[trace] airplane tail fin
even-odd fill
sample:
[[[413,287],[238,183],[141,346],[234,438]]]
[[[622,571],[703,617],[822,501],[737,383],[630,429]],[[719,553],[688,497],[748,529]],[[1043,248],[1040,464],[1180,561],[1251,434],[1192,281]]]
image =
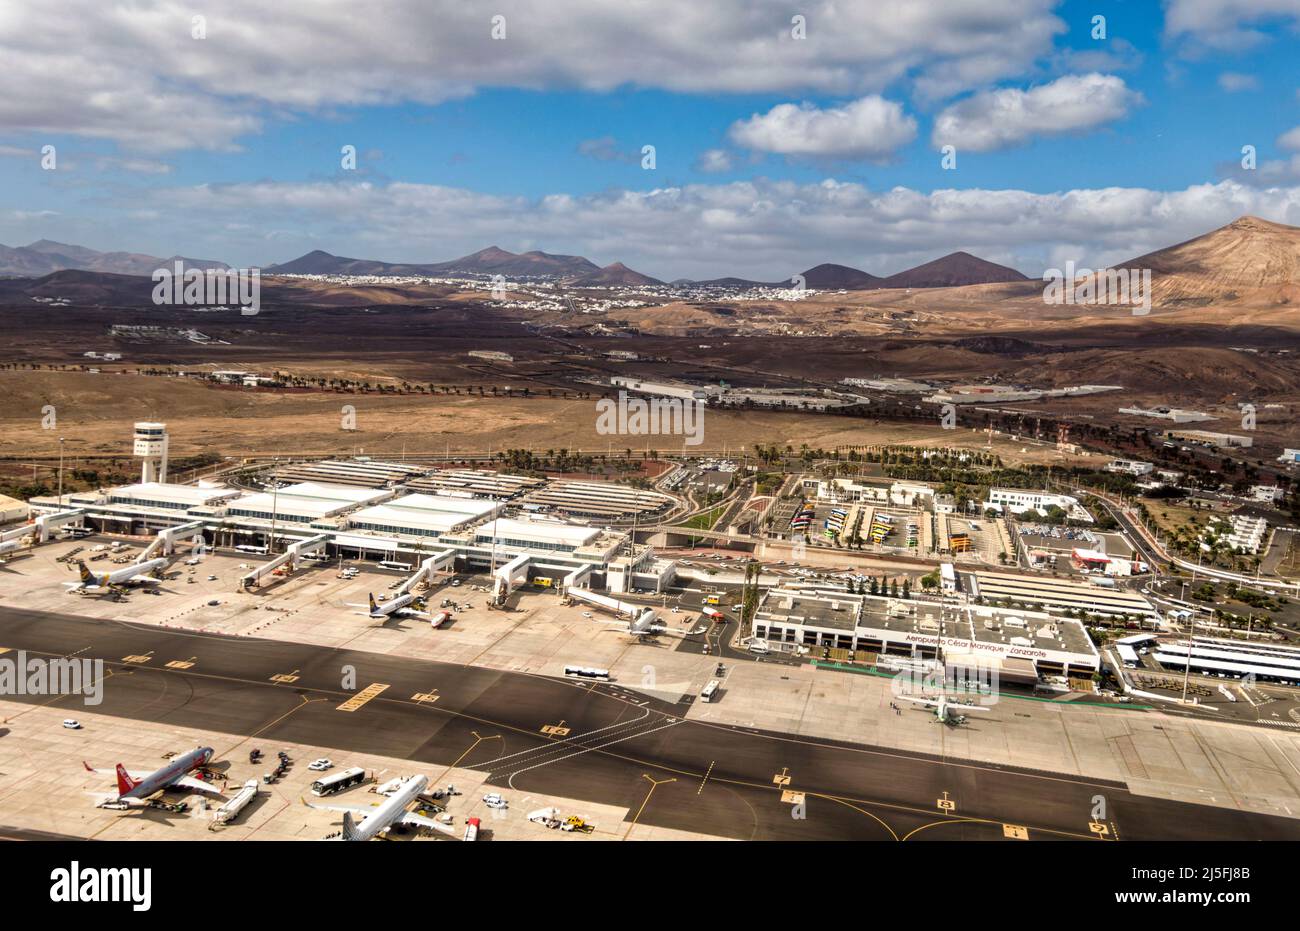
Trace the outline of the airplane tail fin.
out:
[[[95,580],[93,575],[87,567],[84,561],[78,559],[78,563],[80,578],[82,582],[89,585],[94,584]]]
[[[369,607],[372,614],[378,611],[378,606],[373,594],[374,593],[369,593],[368,595]]]
[[[116,767],[119,795],[124,796],[140,784],[130,776],[123,766],[120,762]]]
[[[345,841],[351,841],[356,839],[356,826],[350,811],[345,811],[343,815],[342,828],[342,836]]]

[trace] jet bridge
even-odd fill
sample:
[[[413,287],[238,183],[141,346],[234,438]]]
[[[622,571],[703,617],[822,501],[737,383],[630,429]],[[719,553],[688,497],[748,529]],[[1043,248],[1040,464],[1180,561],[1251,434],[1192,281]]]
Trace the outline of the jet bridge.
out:
[[[626,618],[639,624],[647,620],[646,615],[650,616],[649,621],[654,619],[654,610],[641,604],[620,601],[610,596],[601,594],[580,588],[573,588],[566,591],[566,596],[572,601],[580,601],[616,615],[621,618]]]
[[[596,568],[594,564],[588,563],[574,570],[566,575],[561,583],[560,590],[561,595],[566,595],[573,589],[585,583],[589,582],[591,574]]]
[[[71,522],[85,517],[85,509],[72,509],[38,516],[35,520],[37,535],[37,542],[44,543],[49,541],[51,531]]]
[[[197,536],[202,540],[202,530],[205,522],[199,521],[194,521],[158,531],[156,538],[140,555],[137,561],[143,561],[156,555],[169,556],[173,554],[176,540],[190,534]]]
[[[300,557],[323,547],[331,540],[331,534],[320,534],[314,537],[297,541],[289,545],[285,552],[256,567],[240,578],[239,583],[240,590],[244,590],[258,583],[263,577],[284,565],[288,565],[291,571],[296,568]]]
[[[416,572],[398,587],[396,594],[401,595],[411,590],[422,581],[426,581],[429,585],[433,585],[434,573],[454,563],[456,552],[449,549],[435,554],[423,560]]]
[[[493,590],[491,603],[498,606],[503,604],[516,585],[526,580],[531,559],[528,554],[521,554],[495,571],[493,581]]]

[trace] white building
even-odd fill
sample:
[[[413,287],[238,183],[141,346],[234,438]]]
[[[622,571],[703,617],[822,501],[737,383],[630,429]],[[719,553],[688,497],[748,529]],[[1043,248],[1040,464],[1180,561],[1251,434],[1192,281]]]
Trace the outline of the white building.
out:
[[[1281,487],[1274,485],[1253,485],[1250,490],[1250,498],[1255,501],[1271,503],[1282,500],[1284,496],[1284,492]]]
[[[1017,515],[1030,511],[1045,513],[1049,507],[1057,507],[1064,511],[1071,519],[1091,521],[1091,517],[1075,497],[1048,492],[1023,489],[991,488],[985,508],[1000,511],[1005,510]]]
[[[1114,459],[1105,466],[1106,471],[1114,473],[1122,473],[1137,476],[1147,475],[1153,472],[1154,468],[1152,464],[1136,460]]]

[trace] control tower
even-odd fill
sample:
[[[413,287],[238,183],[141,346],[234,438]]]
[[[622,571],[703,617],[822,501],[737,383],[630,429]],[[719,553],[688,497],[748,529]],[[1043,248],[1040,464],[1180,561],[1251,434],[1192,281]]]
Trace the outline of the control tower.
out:
[[[159,482],[166,482],[168,458],[168,437],[165,424],[156,422],[136,422],[134,426],[134,455],[143,459],[141,478],[142,483]]]

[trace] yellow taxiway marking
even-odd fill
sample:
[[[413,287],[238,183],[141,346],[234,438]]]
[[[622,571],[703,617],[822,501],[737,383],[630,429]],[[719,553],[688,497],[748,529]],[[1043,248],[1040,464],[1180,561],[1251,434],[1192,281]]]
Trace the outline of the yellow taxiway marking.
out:
[[[368,686],[349,699],[338,706],[335,710],[349,712],[353,712],[389,688],[389,684],[375,683]]]
[[[805,803],[806,799],[805,793],[788,790],[782,790],[781,802],[794,805],[801,805]]]
[[[412,696],[412,700],[418,702],[436,702],[440,696],[434,693],[416,693]]]
[[[0,654],[7,653],[11,651],[11,648],[5,647],[0,647]]]
[[[132,663],[141,664],[149,662],[152,658],[152,656],[148,654],[144,654],[140,655],[129,655],[122,658],[123,663]]]
[[[628,829],[623,839],[626,840],[650,801],[651,797],[659,785],[675,782],[677,778],[671,778],[657,781],[647,774],[642,773],[643,777],[652,784],[636,814],[629,825]]]
[[[936,805],[938,809],[947,812],[955,812],[956,808],[956,802],[948,798],[948,792],[944,791],[942,798],[936,800]]]
[[[1027,827],[1003,823],[1003,831],[1004,837],[1011,839],[1028,840],[1029,836]]]
[[[774,785],[782,787],[787,786],[790,784],[792,778],[788,771],[788,767],[784,767],[781,773],[775,774],[772,781]]]
[[[1103,837],[1109,834],[1110,830],[1107,824],[1099,822],[1089,822],[1089,830],[1093,833]]]
[[[556,737],[562,737],[566,736],[571,732],[571,728],[564,726],[566,722],[562,719],[558,724],[548,725],[540,727],[540,732],[546,735]]]
[[[181,669],[187,669],[192,668],[195,664],[195,657],[192,657],[187,660],[176,660],[170,661],[165,664],[166,668]]]
[[[299,670],[295,669],[291,673],[283,674],[277,674],[270,677],[270,681],[274,682],[287,684],[297,681],[300,677],[296,674]]]

